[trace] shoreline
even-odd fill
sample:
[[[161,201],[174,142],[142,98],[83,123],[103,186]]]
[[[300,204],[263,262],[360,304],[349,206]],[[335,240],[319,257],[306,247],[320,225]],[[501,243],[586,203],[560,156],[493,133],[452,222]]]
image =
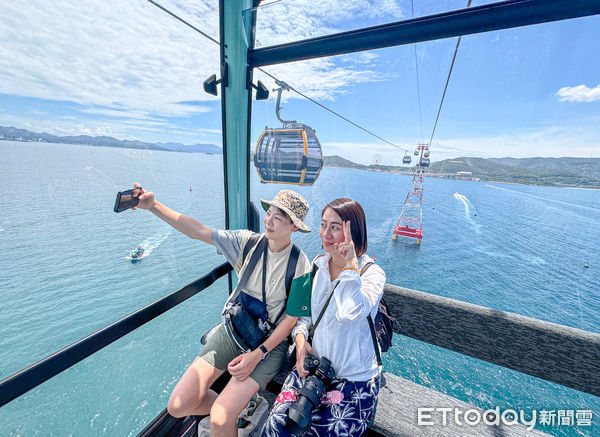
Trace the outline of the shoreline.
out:
[[[489,183],[495,183],[515,185],[526,186],[531,186],[555,188],[576,189],[598,191],[600,191],[600,187],[583,187],[546,184],[526,184],[518,182],[491,180],[485,180],[479,177],[477,180],[460,178],[447,177],[433,173],[425,173],[423,178],[431,178],[472,182],[478,182],[486,184]],[[412,176],[413,172],[397,172],[366,168],[359,168],[340,166],[330,166],[324,165],[324,167],[363,171],[379,173],[383,173],[407,176]]]

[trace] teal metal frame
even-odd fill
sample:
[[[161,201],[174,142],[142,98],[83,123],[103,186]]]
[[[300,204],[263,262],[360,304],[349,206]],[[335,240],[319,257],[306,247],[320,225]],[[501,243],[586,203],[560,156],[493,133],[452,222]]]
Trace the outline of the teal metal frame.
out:
[[[257,2],[252,0],[220,0],[219,5],[220,9],[221,73],[223,80],[221,87],[224,181],[226,217],[226,229],[243,229],[249,227],[249,173],[251,106],[252,88],[248,86],[252,78],[247,66],[248,50],[254,48],[254,16],[251,12]]]

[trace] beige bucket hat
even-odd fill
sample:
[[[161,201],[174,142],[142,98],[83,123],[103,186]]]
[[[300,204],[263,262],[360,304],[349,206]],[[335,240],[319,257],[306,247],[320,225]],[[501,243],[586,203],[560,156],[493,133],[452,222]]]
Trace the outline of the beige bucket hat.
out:
[[[308,213],[309,207],[305,199],[299,194],[291,190],[281,190],[273,199],[272,201],[267,201],[263,199],[259,199],[265,211],[267,211],[271,205],[280,209],[286,213],[300,232],[306,233],[311,232],[310,228],[303,222]]]

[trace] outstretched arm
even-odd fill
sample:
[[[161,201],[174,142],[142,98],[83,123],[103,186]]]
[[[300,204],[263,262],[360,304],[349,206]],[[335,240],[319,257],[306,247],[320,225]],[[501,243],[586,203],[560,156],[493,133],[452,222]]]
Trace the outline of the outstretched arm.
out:
[[[142,190],[142,193],[139,197],[139,202],[137,206],[139,208],[148,210],[180,232],[192,238],[197,239],[212,245],[212,228],[201,223],[197,220],[179,213],[169,208],[156,200],[153,192]],[[134,187],[139,187],[139,183],[135,183]]]

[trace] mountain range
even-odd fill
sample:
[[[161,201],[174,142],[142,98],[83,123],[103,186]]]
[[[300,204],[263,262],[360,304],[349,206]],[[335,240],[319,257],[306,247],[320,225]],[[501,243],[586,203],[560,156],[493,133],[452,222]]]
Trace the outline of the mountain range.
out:
[[[479,180],[539,185],[593,188],[600,188],[600,158],[574,158],[570,157],[552,158],[535,157],[531,158],[493,158],[459,157],[435,162],[426,168],[426,175],[441,178]],[[0,140],[75,144],[93,146],[115,147],[195,153],[222,154],[222,148],[213,144],[201,144],[187,145],[171,142],[148,143],[135,140],[121,140],[107,136],[57,136],[45,133],[38,133],[23,129],[0,126]],[[408,174],[412,174],[414,168],[405,166],[367,165],[355,163],[337,155],[324,156],[324,166]]]
[[[70,144],[110,147],[114,147],[168,151],[215,154],[222,154],[222,148],[213,144],[202,144],[186,145],[179,143],[170,142],[164,143],[150,143],[134,140],[121,140],[107,136],[90,136],[86,135],[70,136],[57,136],[46,133],[38,133],[23,129],[0,126],[0,140],[6,140],[30,142],[40,142]]]
[[[426,176],[455,179],[479,180],[538,185],[591,188],[600,188],[600,158],[545,158],[541,157],[529,158],[492,158],[458,157],[435,162],[425,168]],[[324,166],[350,168],[374,171],[381,171],[405,174],[412,174],[413,167],[404,166],[364,165],[354,163],[339,156],[324,156]]]

